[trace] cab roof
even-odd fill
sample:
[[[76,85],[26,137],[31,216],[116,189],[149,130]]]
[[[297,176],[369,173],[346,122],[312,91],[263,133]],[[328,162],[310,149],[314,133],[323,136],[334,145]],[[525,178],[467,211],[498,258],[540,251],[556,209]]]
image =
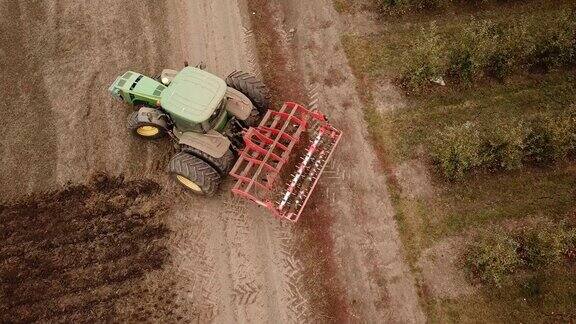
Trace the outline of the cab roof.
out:
[[[197,123],[207,121],[217,108],[223,98],[224,98],[227,86],[224,80],[212,74],[197,68],[191,67],[186,67],[179,72],[161,95],[160,101],[162,108],[175,117]]]

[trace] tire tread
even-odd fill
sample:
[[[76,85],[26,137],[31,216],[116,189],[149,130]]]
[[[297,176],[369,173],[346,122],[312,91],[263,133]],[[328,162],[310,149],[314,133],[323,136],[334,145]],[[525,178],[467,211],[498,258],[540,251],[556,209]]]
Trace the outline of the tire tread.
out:
[[[173,156],[169,163],[168,169],[171,174],[183,176],[193,181],[200,186],[204,195],[211,196],[216,192],[221,180],[220,174],[210,165],[208,163],[193,155],[185,152],[179,152]]]
[[[226,79],[226,84],[230,87],[240,91],[250,99],[262,115],[265,113],[269,106],[270,102],[270,92],[264,83],[253,75],[247,72],[236,70],[230,73]]]

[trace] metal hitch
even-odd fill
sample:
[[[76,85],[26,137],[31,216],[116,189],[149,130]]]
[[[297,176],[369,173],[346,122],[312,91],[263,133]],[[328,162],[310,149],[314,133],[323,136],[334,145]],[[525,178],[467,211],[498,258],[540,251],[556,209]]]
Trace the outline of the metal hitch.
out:
[[[328,122],[326,116],[317,111],[312,111],[298,104],[291,102],[286,102],[279,111],[268,110],[258,127],[248,129],[243,138],[245,146],[230,173],[237,181],[232,189],[234,194],[248,199],[270,210],[274,216],[296,222],[299,218],[318,181],[321,174],[333,152],[341,139],[342,133]]]

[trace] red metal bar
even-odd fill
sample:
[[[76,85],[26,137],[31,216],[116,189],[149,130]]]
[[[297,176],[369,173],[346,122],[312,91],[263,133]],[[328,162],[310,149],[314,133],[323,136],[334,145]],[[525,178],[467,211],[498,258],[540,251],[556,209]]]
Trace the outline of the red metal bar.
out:
[[[319,178],[341,137],[341,132],[332,127],[327,121],[326,116],[319,112],[313,112],[293,102],[286,102],[279,111],[268,111],[258,127],[249,129],[244,136],[245,147],[242,151],[238,160],[230,173],[237,181],[232,190],[235,195],[241,196],[269,209],[273,215],[295,222],[300,216]],[[310,125],[314,128],[316,140],[305,151],[305,160],[296,168],[296,174],[290,182],[288,188],[279,191],[277,180],[284,168],[289,156],[298,152],[292,152],[302,133],[309,130]],[[274,202],[275,198],[280,193],[282,198],[280,203]],[[316,120],[316,123],[310,124],[310,120]],[[303,187],[311,182],[310,187]]]
[[[335,149],[339,143],[342,135],[342,133],[336,129],[332,129],[333,131],[333,138],[335,138],[335,141],[330,152],[329,153],[325,161],[326,161],[318,173],[318,175],[311,186],[307,196],[301,206],[301,207],[297,213],[291,213],[285,216],[286,218],[294,222],[298,220],[301,215],[304,208],[317,184],[321,174],[322,174]]]

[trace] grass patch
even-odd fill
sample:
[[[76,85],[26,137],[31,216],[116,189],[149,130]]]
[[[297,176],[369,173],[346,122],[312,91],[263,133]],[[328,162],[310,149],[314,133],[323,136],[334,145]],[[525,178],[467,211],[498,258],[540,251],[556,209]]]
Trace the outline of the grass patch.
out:
[[[448,182],[435,172],[431,172],[434,194],[429,197],[407,198],[393,172],[399,165],[416,159],[433,170],[429,155],[431,146],[440,130],[469,123],[481,125],[495,125],[542,116],[554,117],[566,112],[576,101],[576,77],[573,69],[565,66],[546,71],[527,71],[515,69],[502,81],[495,78],[480,78],[471,83],[453,82],[447,77],[447,86],[432,86],[419,93],[408,93],[405,108],[382,113],[378,111],[377,83],[381,79],[398,79],[402,73],[406,55],[410,55],[416,36],[434,20],[439,35],[448,42],[472,21],[489,19],[494,22],[506,21],[529,15],[545,21],[572,4],[567,1],[527,1],[508,5],[488,7],[481,11],[463,12],[444,15],[405,15],[402,20],[390,19],[381,22],[387,32],[369,36],[343,35],[342,41],[351,66],[358,80],[357,88],[365,104],[364,113],[370,135],[387,173],[394,203],[397,210],[396,216],[409,262],[413,267],[423,251],[441,240],[454,236],[465,236],[497,224],[517,224],[536,217],[556,222],[575,210],[576,184],[576,164],[565,161],[551,167],[536,167],[527,164],[523,169],[504,172],[481,171],[473,173],[462,181]],[[527,272],[521,271],[515,274],[510,282],[502,282],[502,289],[482,288],[474,295],[456,300],[441,300],[422,294],[432,322],[523,322],[564,320],[574,315],[576,280],[573,267],[559,266],[552,269],[548,267],[536,267]]]
[[[576,277],[573,268],[558,268],[552,267],[538,274],[525,274],[517,276],[513,281],[505,285],[500,289],[482,288],[473,295],[455,300],[436,300],[430,301],[430,307],[432,311],[429,315],[432,323],[509,323],[572,322],[576,317],[576,308],[574,308],[574,300],[576,300]]]
[[[394,140],[398,156],[404,159],[413,157],[411,153],[417,145],[430,145],[438,134],[429,130],[439,130],[464,124],[470,122],[477,124],[491,124],[495,121],[503,122],[520,118],[529,119],[540,114],[555,114],[567,110],[576,100],[576,78],[571,72],[559,72],[543,75],[529,75],[517,76],[507,84],[495,83],[487,86],[481,86],[472,88],[462,87],[443,89],[430,96],[420,96],[411,98],[407,110],[393,112],[389,117],[400,131],[389,134]]]
[[[339,13],[350,13],[354,12],[354,4],[355,3],[350,0],[332,0],[333,6],[335,10]]]
[[[432,13],[445,12],[451,10],[475,10],[486,9],[490,7],[490,5],[503,5],[518,2],[517,0],[374,0],[374,9],[384,15],[399,15],[408,13],[421,12]]]
[[[460,234],[507,220],[516,220],[528,217],[541,217],[558,221],[574,208],[574,198],[576,194],[576,165],[561,165],[554,168],[544,169],[532,169],[496,175],[490,174],[477,175],[463,182],[447,183],[441,180],[436,182],[435,187],[437,194],[432,198],[427,199],[405,200],[398,206],[408,224],[403,227],[411,250],[415,257],[423,250],[444,238]]]
[[[556,71],[546,74],[521,74],[513,76],[505,83],[494,82],[484,83],[471,87],[459,85],[451,85],[437,89],[433,92],[414,95],[408,98],[407,108],[400,111],[394,111],[384,116],[374,116],[369,112],[367,118],[370,125],[393,124],[394,128],[374,127],[380,138],[384,139],[391,148],[391,152],[396,160],[404,160],[414,158],[415,149],[420,145],[429,146],[437,135],[433,130],[439,130],[449,127],[459,126],[467,122],[479,124],[490,124],[494,121],[505,121],[522,117],[527,119],[542,113],[557,113],[565,110],[576,102],[576,78],[573,71]],[[399,65],[398,55],[392,55],[394,47],[401,53],[401,45],[396,46],[391,42],[386,42],[383,36],[359,37],[347,35],[342,38],[351,62],[357,74],[366,80],[364,88],[370,87],[370,80],[394,76],[394,67]],[[380,45],[386,43],[389,48],[383,56]]]

